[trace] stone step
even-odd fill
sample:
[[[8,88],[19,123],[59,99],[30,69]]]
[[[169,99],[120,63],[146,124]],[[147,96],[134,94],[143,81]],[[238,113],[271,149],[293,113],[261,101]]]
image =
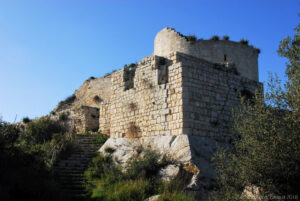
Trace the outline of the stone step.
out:
[[[87,200],[87,193],[85,189],[85,179],[84,172],[87,168],[92,158],[98,154],[99,147],[98,143],[99,135],[79,135],[81,134],[75,136],[75,141],[74,145],[73,150],[69,157],[63,160],[58,161],[53,167],[54,175],[56,179],[62,186],[63,190],[69,194],[73,200]]]

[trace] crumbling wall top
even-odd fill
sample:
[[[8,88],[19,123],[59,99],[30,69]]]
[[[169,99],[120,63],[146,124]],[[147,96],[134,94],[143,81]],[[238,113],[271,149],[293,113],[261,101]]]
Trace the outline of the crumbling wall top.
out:
[[[153,54],[158,56],[167,57],[170,53],[178,51],[199,58],[215,63],[227,63],[234,64],[241,75],[248,78],[253,80],[258,81],[258,58],[259,50],[251,46],[250,46],[236,42],[224,40],[189,40],[189,38],[183,35],[171,28],[165,28],[156,35],[154,42],[154,50]]]

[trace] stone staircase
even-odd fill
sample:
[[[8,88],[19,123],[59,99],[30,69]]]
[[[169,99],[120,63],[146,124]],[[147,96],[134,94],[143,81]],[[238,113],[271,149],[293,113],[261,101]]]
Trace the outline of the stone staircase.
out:
[[[97,144],[98,135],[81,135],[77,134],[75,137],[74,147],[71,154],[67,159],[61,160],[54,165],[54,174],[56,179],[61,185],[66,194],[73,200],[86,200],[87,195],[84,184],[84,172],[88,167],[88,165],[91,160],[96,154],[99,147]]]

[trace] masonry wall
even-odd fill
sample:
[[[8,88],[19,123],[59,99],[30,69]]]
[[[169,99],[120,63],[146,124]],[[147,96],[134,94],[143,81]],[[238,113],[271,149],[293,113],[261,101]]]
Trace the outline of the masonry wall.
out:
[[[140,62],[139,62],[135,72],[134,81],[134,86],[132,89],[124,90],[125,87],[123,79],[124,69],[118,71],[113,73],[111,79],[111,87],[112,91],[109,103],[100,105],[100,132],[107,133],[112,137],[136,137],[147,136],[170,135],[177,135],[182,134],[183,123],[182,106],[182,70],[179,63],[173,63],[172,59],[170,59],[164,64],[160,64],[160,58],[155,56],[149,56],[151,57],[146,57]],[[160,84],[158,80],[163,69],[167,68],[167,83]]]
[[[220,40],[216,41],[212,40],[187,41],[185,37],[173,29],[169,28],[165,28],[156,35],[154,43],[154,55],[162,56],[166,57],[172,52],[177,51],[183,53],[202,59],[215,63],[224,63],[224,56],[226,55],[227,62],[234,63],[242,76],[246,77],[252,80],[258,81],[258,57],[259,51],[251,46],[245,45],[237,42]]]
[[[74,118],[75,119],[76,131],[77,132],[82,133],[86,131],[97,131],[99,128],[99,109],[97,108],[86,106],[81,106],[80,109],[78,109]]]
[[[228,68],[222,65],[213,64],[204,60],[183,54],[176,54],[177,60],[181,63],[183,80],[183,114],[184,118],[183,127],[183,134],[188,134],[212,138],[221,141],[230,141],[229,134],[232,123],[232,109],[240,104],[240,98],[241,92],[246,91],[254,94],[256,89],[262,87],[260,83],[246,78],[239,75],[235,68]]]

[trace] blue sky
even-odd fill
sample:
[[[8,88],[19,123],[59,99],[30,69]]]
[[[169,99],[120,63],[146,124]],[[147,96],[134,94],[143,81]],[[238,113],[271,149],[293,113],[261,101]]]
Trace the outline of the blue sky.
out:
[[[33,118],[47,114],[55,107],[57,103],[73,93],[89,76],[99,77],[113,70],[122,68],[125,64],[139,61],[143,57],[151,54],[153,50],[153,41],[156,33],[165,27],[172,27],[184,34],[195,34],[199,38],[207,39],[214,35],[229,35],[231,40],[238,41],[242,38],[248,39],[250,44],[261,49],[259,57],[259,66],[260,82],[268,81],[268,72],[277,72],[280,78],[284,80],[285,60],[277,55],[277,51],[280,40],[287,36],[295,33],[294,29],[299,22],[300,1],[296,0],[187,0],[183,1],[171,0],[97,0],[0,0],[0,114],[3,120],[13,122],[16,116],[18,121],[26,116]]]

